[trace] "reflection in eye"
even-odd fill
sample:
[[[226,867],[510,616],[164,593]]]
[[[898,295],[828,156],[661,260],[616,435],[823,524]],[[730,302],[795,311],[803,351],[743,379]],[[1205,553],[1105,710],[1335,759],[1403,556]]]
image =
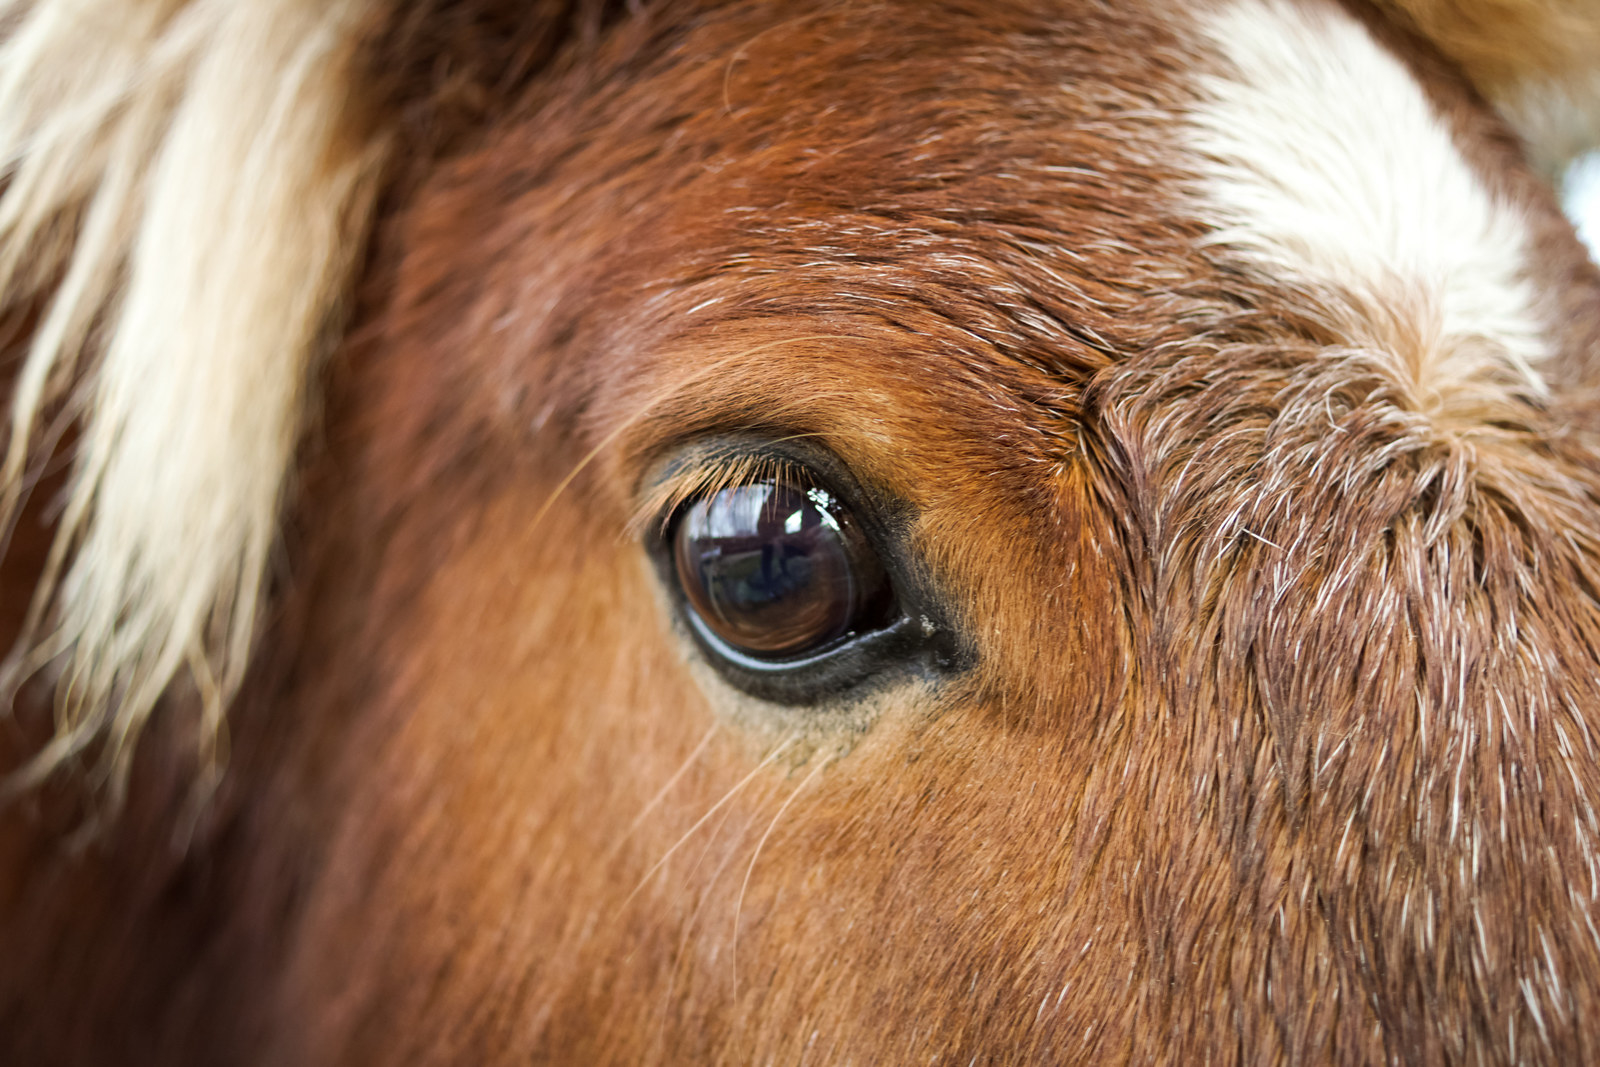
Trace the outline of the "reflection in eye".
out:
[[[823,488],[771,480],[724,489],[690,505],[682,515],[673,540],[677,578],[689,606],[710,632],[739,651],[763,658],[779,658],[813,651],[881,621],[893,596],[880,561],[846,508]]]

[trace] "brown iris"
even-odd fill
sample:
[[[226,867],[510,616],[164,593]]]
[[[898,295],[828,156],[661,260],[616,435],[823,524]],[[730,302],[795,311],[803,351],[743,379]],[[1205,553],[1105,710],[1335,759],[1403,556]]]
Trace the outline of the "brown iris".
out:
[[[678,580],[692,610],[710,633],[735,649],[759,658],[782,658],[818,649],[878,619],[889,598],[888,584],[880,562],[846,509],[825,489],[772,480],[727,488],[694,502],[684,512],[675,532],[674,556]]]

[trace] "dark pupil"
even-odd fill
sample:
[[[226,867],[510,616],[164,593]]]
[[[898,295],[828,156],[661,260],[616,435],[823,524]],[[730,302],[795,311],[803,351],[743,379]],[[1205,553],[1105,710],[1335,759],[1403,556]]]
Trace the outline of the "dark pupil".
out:
[[[714,635],[743,650],[767,656],[798,652],[824,644],[848,633],[858,611],[882,581],[874,558],[840,506],[823,489],[768,482],[729,488],[692,504],[684,514],[676,534],[675,552],[679,581],[691,606]]]

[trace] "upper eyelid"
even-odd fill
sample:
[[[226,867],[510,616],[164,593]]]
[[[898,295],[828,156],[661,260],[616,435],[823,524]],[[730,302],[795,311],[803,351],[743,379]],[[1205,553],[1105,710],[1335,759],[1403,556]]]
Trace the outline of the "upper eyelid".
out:
[[[800,480],[806,469],[794,460],[775,455],[750,452],[709,457],[687,464],[682,468],[671,472],[646,488],[627,523],[628,534],[637,538],[655,527],[658,534],[663,534],[672,517],[687,503],[695,498],[711,496],[726,489],[767,480]]]

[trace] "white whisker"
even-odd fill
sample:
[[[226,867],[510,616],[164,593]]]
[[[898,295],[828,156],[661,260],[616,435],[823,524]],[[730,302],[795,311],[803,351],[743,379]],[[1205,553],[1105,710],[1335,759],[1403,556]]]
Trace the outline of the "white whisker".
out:
[[[700,828],[764,769],[768,766],[795,740],[797,735],[792,735],[783,741],[743,778],[731,788],[687,831],[656,861],[622,903],[617,911],[625,909],[649,881]]]
[[[780,806],[757,844],[747,868],[736,902],[730,955],[732,975],[733,1001],[737,1005],[738,993],[738,974],[737,970],[738,948],[738,934],[743,901],[757,861],[764,847],[782,816],[800,793],[812,782],[826,765],[826,761],[819,761]]]
[[[706,732],[694,748],[668,780],[653,796],[617,840],[606,858],[611,859],[627,840],[653,812],[705,751],[718,729],[718,725],[714,723]]]

